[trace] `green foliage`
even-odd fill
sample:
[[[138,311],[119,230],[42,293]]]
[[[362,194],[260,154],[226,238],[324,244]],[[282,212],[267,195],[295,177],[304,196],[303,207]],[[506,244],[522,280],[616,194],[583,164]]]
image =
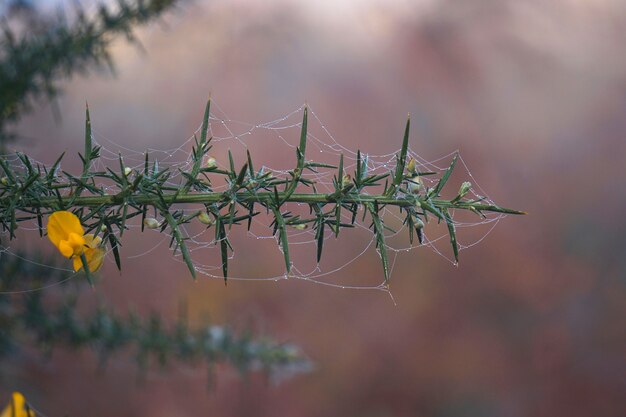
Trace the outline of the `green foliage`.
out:
[[[23,23],[27,28],[22,30],[12,27],[6,19],[1,20],[2,32],[0,39],[0,151],[3,141],[12,136],[7,130],[8,124],[17,121],[24,112],[30,110],[33,102],[42,98],[53,99],[59,94],[59,80],[70,77],[76,73],[83,73],[92,68],[114,67],[109,51],[112,41],[119,35],[125,36],[129,41],[134,42],[133,29],[137,26],[152,21],[177,4],[178,0],[117,0],[117,7],[100,6],[98,13],[90,17],[78,9],[74,20],[69,24],[60,19],[44,19],[36,15],[37,11],[22,4],[21,13],[15,13],[14,20],[18,20],[26,13],[28,18]]]
[[[284,345],[267,338],[258,338],[247,332],[239,335],[226,327],[211,325],[195,328],[190,328],[183,313],[176,324],[167,327],[156,313],[144,319],[136,315],[121,316],[103,306],[86,316],[77,312],[78,296],[50,297],[53,287],[63,287],[66,294],[71,276],[68,272],[43,266],[50,259],[35,259],[27,262],[23,256],[12,256],[5,253],[0,256],[0,361],[9,359],[19,348],[24,339],[34,339],[39,346],[47,352],[56,347],[64,347],[74,349],[89,347],[97,352],[102,364],[112,355],[119,351],[133,351],[140,369],[145,370],[151,361],[163,366],[173,359],[193,364],[204,361],[210,369],[219,364],[229,364],[242,372],[261,369],[273,374],[308,370],[308,362],[293,345]],[[32,291],[25,288],[25,281],[30,289],[47,287],[47,291]]]
[[[434,189],[416,190],[415,178],[436,173],[416,173],[406,161],[410,126],[408,121],[394,172],[368,175],[367,158],[358,153],[354,176],[344,172],[343,155],[337,167],[306,160],[308,112],[305,108],[295,166],[285,178],[276,178],[263,170],[255,171],[251,154],[239,169],[229,152],[229,169],[223,170],[207,162],[211,139],[208,135],[210,100],[206,107],[199,139],[195,141],[190,170],[180,172],[182,180],[176,187],[169,184],[174,173],[162,167],[146,153],[143,169],[128,172],[120,155],[119,166],[96,172],[93,162],[100,157],[100,149],[92,143],[90,112],[86,110],[85,139],[81,172],[77,175],[59,170],[63,154],[50,166],[35,165],[29,156],[18,152],[19,166],[13,166],[0,156],[0,240],[14,239],[20,223],[36,220],[40,236],[44,236],[45,217],[56,210],[73,210],[88,231],[101,236],[113,253],[117,267],[121,269],[120,242],[129,220],[139,217],[144,227],[148,213],[154,211],[164,219],[157,227],[173,236],[169,247],[180,252],[192,275],[196,274],[182,226],[196,219],[215,230],[215,242],[220,247],[224,280],[228,278],[228,253],[233,250],[226,231],[244,221],[250,229],[251,219],[263,208],[275,218],[270,227],[279,237],[287,274],[291,268],[287,228],[313,226],[317,243],[316,260],[321,260],[326,230],[338,236],[341,230],[353,227],[359,210],[370,216],[386,282],[389,278],[389,266],[385,244],[385,223],[381,212],[385,206],[397,206],[405,216],[411,242],[415,232],[421,244],[424,224],[429,213],[447,223],[455,258],[459,256],[452,210],[469,210],[479,215],[488,212],[517,214],[521,212],[465,198],[467,186],[452,200],[441,199],[440,194],[454,167],[455,159]],[[294,348],[248,334],[238,335],[224,327],[213,326],[191,329],[183,319],[171,326],[164,325],[157,315],[145,319],[134,315],[123,317],[102,306],[86,317],[76,312],[76,297],[49,298],[50,291],[22,291],[26,289],[56,287],[68,279],[68,272],[38,266],[36,255],[30,253],[22,258],[0,253],[0,360],[7,360],[20,345],[23,338],[34,339],[45,351],[58,346],[95,349],[103,361],[119,350],[132,348],[142,370],[152,360],[164,365],[171,359],[195,363],[203,360],[209,365],[228,363],[243,371],[260,367],[274,371],[306,369],[308,363]],[[112,41],[121,34],[133,43],[133,28],[155,19],[177,4],[178,0],[119,0],[116,7],[101,6],[95,15],[87,16],[79,9],[72,22],[40,19],[32,9],[28,21],[16,26],[3,18],[0,39],[0,154],[5,140],[13,136],[7,129],[42,98],[51,100],[59,95],[59,81],[94,68],[114,68],[108,51]],[[337,168],[332,192],[319,194],[304,172]],[[301,217],[286,210],[287,204],[303,203],[309,206],[310,217]],[[228,185],[226,191],[214,192],[212,185],[216,176],[225,179]],[[197,204],[199,209],[190,214],[179,209],[179,204]],[[117,191],[109,195],[102,186],[102,182],[113,184]],[[351,214],[350,222],[342,222],[343,209]]]
[[[226,327],[211,325],[191,329],[183,318],[173,325],[165,325],[157,314],[144,319],[136,315],[121,316],[102,306],[90,315],[78,314],[76,308],[77,296],[60,296],[52,287],[62,288],[65,295],[70,274],[66,270],[41,267],[52,262],[34,253],[11,255],[0,251],[0,360],[9,360],[25,341],[34,339],[46,352],[56,347],[82,348],[89,347],[97,351],[102,362],[118,351],[132,349],[142,370],[153,360],[164,366],[171,359],[194,363],[204,361],[210,368],[223,362],[243,371],[263,369],[273,374],[307,370],[309,363],[294,346],[277,343],[269,338],[255,337],[251,333],[237,334]],[[133,28],[154,20],[181,2],[177,0],[120,0],[112,7],[102,5],[94,15],[87,15],[78,7],[75,18],[69,23],[61,19],[46,19],[28,2],[15,0],[5,4],[7,12],[0,20],[0,153],[4,153],[4,142],[15,136],[7,129],[42,98],[53,100],[59,93],[60,81],[92,69],[107,68],[114,70],[109,50],[112,42],[119,34],[134,43]],[[56,183],[62,155],[49,167],[34,166],[26,155],[18,154],[24,169],[16,172],[0,157],[2,196],[12,217],[1,225],[13,239],[19,221],[37,218],[40,235],[44,235],[43,219],[46,213],[44,207],[32,207],[23,211],[18,206],[23,198],[54,198],[60,206],[70,208],[72,201],[62,202],[68,186]],[[115,179],[125,190],[114,198],[121,206],[135,191],[160,197],[163,192],[173,191],[164,186],[170,172],[160,170],[156,162],[149,168],[147,156],[145,170],[141,177],[149,180],[129,182],[120,156],[120,172],[95,173],[91,170],[93,160],[99,157],[99,148],[92,146],[90,118],[87,109],[85,127],[85,147],[82,155],[83,169],[80,175],[63,174],[71,184],[72,200],[86,193],[98,195],[102,193],[93,179],[105,175]],[[119,241],[128,219],[138,215],[145,219],[147,211],[128,213],[126,206],[104,216],[99,215],[105,206],[96,211],[79,209],[82,221],[88,221],[101,232],[111,247],[117,266],[121,267]],[[178,212],[169,213],[169,204],[164,200],[154,207],[162,209],[174,236],[178,237],[176,244],[188,259],[184,239],[177,228],[179,224],[190,221]],[[207,106],[201,139],[205,147],[209,110]],[[188,186],[201,187],[194,180]],[[114,233],[114,225],[120,231],[119,236]],[[223,241],[227,243],[222,222]],[[232,223],[233,217],[224,221]]]
[[[181,226],[200,216],[210,219],[206,227],[215,227],[216,243],[221,247],[224,279],[227,278],[228,249],[232,250],[225,229],[249,220],[258,213],[254,205],[262,207],[275,218],[272,224],[274,234],[278,233],[287,273],[291,268],[287,228],[312,225],[317,229],[318,243],[317,258],[321,257],[324,229],[327,225],[337,236],[341,229],[353,227],[358,210],[370,214],[386,282],[390,279],[384,234],[387,227],[382,216],[382,207],[397,206],[404,214],[411,241],[415,229],[421,242],[422,229],[429,213],[447,223],[454,255],[458,260],[458,248],[451,210],[468,210],[482,216],[484,212],[519,214],[523,212],[465,198],[469,186],[464,183],[456,198],[442,199],[440,195],[454,168],[457,156],[433,189],[414,188],[418,176],[434,174],[414,172],[414,162],[407,167],[406,160],[409,132],[408,121],[394,173],[370,175],[359,151],[354,177],[344,172],[342,155],[333,183],[335,190],[330,193],[319,193],[314,189],[308,193],[297,193],[298,187],[310,187],[314,183],[303,175],[304,171],[335,167],[305,160],[308,111],[304,111],[299,145],[296,151],[296,165],[284,179],[274,177],[268,172],[254,172],[250,153],[242,168],[237,168],[229,151],[229,170],[219,169],[215,163],[208,164],[211,138],[207,138],[210,100],[206,108],[200,139],[196,139],[191,155],[192,163],[188,171],[180,171],[182,180],[178,186],[171,185],[172,171],[160,167],[146,152],[144,169],[132,171],[125,167],[120,155],[119,167],[98,171],[91,170],[92,162],[99,157],[99,148],[91,146],[91,127],[87,110],[85,154],[81,156],[84,168],[80,176],[57,171],[62,156],[50,167],[34,165],[26,154],[17,153],[21,166],[15,169],[0,159],[0,167],[5,175],[0,182],[0,227],[13,239],[19,222],[37,219],[41,235],[45,216],[57,210],[73,210],[87,230],[102,235],[116,254],[128,220],[139,215],[145,220],[147,211],[153,209],[162,215],[161,232],[169,227],[172,237],[170,245],[175,252],[179,250],[193,277],[195,270]],[[289,203],[303,203],[309,206],[312,218],[301,218],[282,208]],[[212,187],[213,177],[223,177],[228,185],[225,191],[215,192]],[[201,208],[190,215],[175,207],[181,204],[198,204]],[[341,221],[341,209],[351,212],[351,220],[348,224]],[[377,193],[381,181],[389,179],[381,193]],[[114,184],[114,188],[100,185],[102,181]],[[117,193],[106,192],[117,187]],[[115,256],[119,268],[119,255]]]

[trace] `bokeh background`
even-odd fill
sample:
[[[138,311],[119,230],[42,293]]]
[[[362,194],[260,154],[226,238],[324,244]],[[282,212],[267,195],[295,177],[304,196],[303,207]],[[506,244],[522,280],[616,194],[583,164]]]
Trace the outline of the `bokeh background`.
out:
[[[174,321],[181,300],[187,300],[190,321],[200,323],[208,316],[215,323],[255,329],[296,344],[316,363],[313,371],[276,384],[260,375],[238,376],[234,370],[218,369],[214,387],[207,389],[206,370],[171,364],[165,372],[155,370],[140,384],[132,360],[121,355],[101,374],[92,353],[56,351],[51,358],[32,356],[24,363],[22,392],[47,415],[252,416],[626,416],[626,240],[624,168],[626,153],[626,4],[620,0],[576,1],[471,0],[467,1],[254,1],[196,0],[137,33],[144,50],[120,41],[113,48],[117,74],[97,73],[67,82],[58,104],[63,120],[56,124],[50,105],[42,105],[18,126],[23,138],[15,146],[51,163],[58,151],[78,152],[82,146],[84,102],[89,101],[95,130],[102,136],[135,149],[177,147],[197,129],[208,92],[231,118],[250,122],[272,120],[294,110],[307,100],[336,139],[346,147],[381,154],[397,151],[407,111],[413,116],[412,147],[428,160],[459,149],[474,176],[498,203],[530,212],[528,216],[505,218],[482,243],[462,252],[459,268],[425,248],[398,259],[391,287],[396,303],[380,291],[350,291],[298,281],[222,283],[218,280],[191,281],[184,266],[171,260],[166,249],[125,261],[122,275],[109,263],[89,300],[105,300],[119,311],[158,312]],[[253,275],[266,256],[254,243],[242,243],[232,266],[243,275]],[[348,256],[356,238],[347,232],[326,256],[337,259]],[[377,256],[358,259],[350,274],[381,273]],[[135,252],[151,246],[140,233],[131,233],[123,242]],[[256,160],[276,163],[272,148],[256,151]]]

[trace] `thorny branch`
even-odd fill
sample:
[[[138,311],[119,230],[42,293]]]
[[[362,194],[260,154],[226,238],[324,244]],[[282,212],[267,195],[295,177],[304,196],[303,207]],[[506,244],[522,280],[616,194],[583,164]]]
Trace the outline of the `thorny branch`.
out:
[[[296,166],[289,171],[286,179],[276,178],[269,172],[255,171],[249,152],[247,162],[238,169],[229,151],[229,170],[220,169],[208,155],[211,139],[208,135],[210,107],[210,99],[206,106],[199,140],[196,136],[190,169],[182,172],[182,183],[175,187],[167,182],[174,172],[162,167],[146,153],[143,171],[126,168],[120,155],[118,168],[94,171],[91,163],[99,157],[100,148],[92,144],[89,108],[86,112],[85,148],[81,158],[84,168],[79,176],[59,171],[62,154],[51,167],[34,165],[28,155],[17,153],[21,166],[15,169],[0,157],[0,169],[4,175],[0,181],[0,226],[13,239],[19,222],[36,219],[39,225],[40,236],[44,234],[44,219],[49,213],[59,210],[72,210],[87,228],[102,236],[112,250],[117,264],[120,269],[119,240],[130,218],[141,216],[142,224],[152,225],[146,213],[153,207],[165,220],[153,226],[165,231],[169,227],[172,237],[170,246],[179,250],[193,277],[196,271],[187,248],[186,239],[180,226],[196,218],[209,227],[213,227],[222,253],[223,275],[227,280],[229,242],[225,228],[247,221],[249,229],[252,217],[258,214],[254,207],[262,207],[275,218],[271,226],[278,233],[288,275],[291,267],[286,228],[310,224],[316,229],[318,261],[322,252],[324,229],[328,228],[337,236],[342,228],[353,227],[358,210],[371,217],[386,284],[390,281],[384,234],[386,226],[382,214],[384,206],[397,206],[405,217],[404,222],[408,227],[411,244],[416,233],[421,244],[424,224],[431,216],[447,224],[454,255],[458,262],[458,245],[451,210],[468,210],[480,216],[487,212],[510,214],[524,214],[523,212],[487,203],[482,199],[465,198],[472,184],[464,183],[453,199],[442,198],[441,194],[457,162],[457,155],[433,188],[424,187],[421,177],[438,173],[417,171],[414,160],[407,161],[410,121],[406,124],[401,150],[397,156],[394,173],[368,175],[367,158],[357,153],[356,171],[352,177],[344,172],[342,154],[338,167],[305,160],[308,109],[304,109],[299,145],[296,149]],[[334,192],[326,193],[296,191],[314,184],[302,174],[307,170],[315,172],[319,169],[337,169],[333,180]],[[307,204],[313,217],[305,220],[282,209],[292,203]],[[225,177],[228,186],[225,191],[214,192],[209,175]],[[115,194],[107,193],[97,180],[112,181],[118,190]],[[190,215],[175,207],[180,204],[198,204],[200,208]],[[352,214],[350,223],[342,222],[340,212],[344,209]],[[368,194],[367,189],[382,189],[382,193]]]

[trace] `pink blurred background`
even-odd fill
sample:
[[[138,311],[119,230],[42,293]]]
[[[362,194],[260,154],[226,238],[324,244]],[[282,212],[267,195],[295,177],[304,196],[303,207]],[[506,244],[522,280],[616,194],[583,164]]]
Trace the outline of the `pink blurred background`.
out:
[[[241,378],[231,369],[218,370],[216,387],[207,391],[205,370],[172,364],[167,372],[151,371],[147,381],[138,385],[133,361],[121,355],[100,375],[93,354],[56,352],[50,360],[32,359],[28,362],[23,391],[46,415],[255,416],[622,416],[626,414],[626,222],[620,217],[626,208],[626,189],[623,185],[626,124],[626,3],[619,1],[551,1],[475,0],[462,2],[430,1],[215,1],[188,3],[138,34],[146,53],[121,41],[113,49],[118,74],[95,74],[68,82],[59,104],[64,120],[56,125],[48,105],[22,121],[19,131],[26,137],[16,145],[51,164],[59,151],[78,152],[82,146],[84,102],[88,100],[97,133],[134,149],[177,147],[197,129],[208,93],[233,120],[264,121],[283,116],[308,101],[334,137],[346,147],[381,154],[398,150],[407,111],[412,114],[412,148],[425,158],[436,158],[459,149],[474,176],[499,204],[528,211],[529,216],[505,218],[482,243],[462,252],[458,269],[428,249],[414,250],[395,265],[391,288],[396,305],[383,292],[342,290],[299,281],[222,283],[218,280],[191,281],[184,266],[171,260],[165,247],[141,258],[125,260],[122,276],[108,263],[96,291],[83,297],[113,304],[118,311],[158,312],[174,320],[181,299],[189,302],[191,323],[201,324],[207,314],[214,323],[253,329],[299,345],[315,363],[314,371],[275,385],[258,374]],[[253,276],[265,253],[243,238],[232,266],[239,274]],[[381,272],[377,256],[359,258],[349,273],[369,275]],[[325,256],[341,260],[357,240],[348,230]],[[150,246],[139,232],[125,235],[124,245],[134,252]],[[255,159],[272,166],[274,149],[256,149]]]

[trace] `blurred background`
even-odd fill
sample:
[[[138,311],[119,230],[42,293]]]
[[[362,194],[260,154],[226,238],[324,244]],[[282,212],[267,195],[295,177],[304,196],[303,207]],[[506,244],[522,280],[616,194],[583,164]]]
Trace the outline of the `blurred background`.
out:
[[[122,275],[108,262],[88,299],[105,300],[120,311],[157,312],[174,320],[181,300],[188,301],[190,322],[201,322],[207,315],[214,322],[269,332],[280,340],[297,343],[315,363],[313,371],[276,384],[256,373],[241,378],[231,369],[218,370],[214,387],[207,389],[206,371],[173,364],[165,372],[153,371],[139,384],[134,364],[120,357],[99,373],[92,352],[56,352],[49,358],[34,356],[23,363],[18,388],[47,415],[252,416],[626,416],[626,221],[626,189],[622,184],[626,151],[626,4],[618,0],[586,1],[478,0],[464,1],[250,1],[200,0],[184,4],[136,33],[142,48],[117,40],[112,51],[117,73],[97,72],[63,83],[64,94],[56,101],[63,120],[57,122],[50,104],[42,103],[16,127],[22,138],[10,145],[50,164],[63,149],[71,156],[83,148],[84,102],[88,100],[96,133],[135,150],[178,148],[199,126],[208,92],[231,119],[253,122],[277,119],[308,102],[336,140],[349,149],[385,154],[398,151],[407,112],[412,116],[411,148],[428,160],[459,150],[475,178],[497,203],[529,212],[525,217],[507,217],[480,244],[462,252],[458,269],[426,247],[398,259],[391,282],[395,305],[384,292],[345,290],[298,281],[248,282],[201,279],[193,283],[184,266],[171,260],[167,247],[125,262]],[[253,276],[265,253],[256,242],[241,240],[233,266],[240,275]],[[345,260],[360,237],[347,232],[325,257]],[[378,256],[360,257],[350,269],[350,275],[381,273]],[[128,233],[123,244],[135,253],[152,246],[141,233]],[[272,147],[255,150],[255,159],[270,166],[280,164]],[[16,385],[2,380],[2,399]],[[81,1],[88,11],[93,3]]]

